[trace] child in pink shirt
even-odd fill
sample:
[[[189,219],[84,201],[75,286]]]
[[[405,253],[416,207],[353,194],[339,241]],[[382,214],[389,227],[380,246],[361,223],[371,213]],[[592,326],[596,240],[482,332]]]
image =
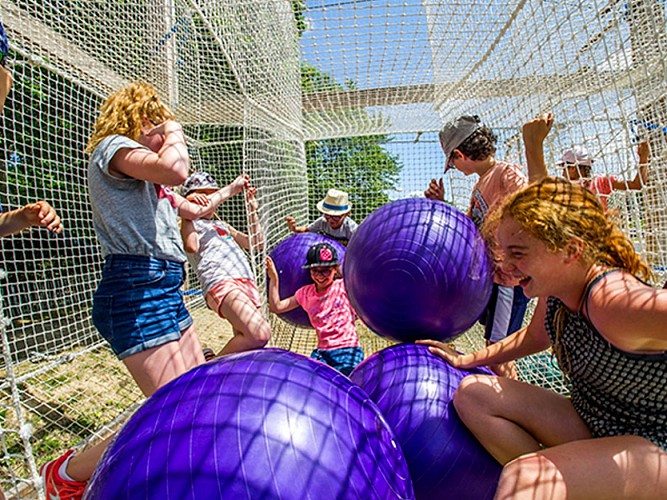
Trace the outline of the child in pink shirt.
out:
[[[311,357],[321,361],[347,375],[363,360],[364,354],[360,346],[355,324],[356,314],[349,301],[342,279],[336,279],[340,274],[337,253],[334,247],[327,243],[319,243],[312,246],[308,251],[304,269],[309,269],[313,284],[299,288],[293,296],[281,300],[279,294],[279,278],[275,265],[270,257],[267,257],[266,267],[269,279],[269,305],[272,312],[279,314],[292,310],[299,306],[305,310],[318,336],[318,347],[312,352]]]

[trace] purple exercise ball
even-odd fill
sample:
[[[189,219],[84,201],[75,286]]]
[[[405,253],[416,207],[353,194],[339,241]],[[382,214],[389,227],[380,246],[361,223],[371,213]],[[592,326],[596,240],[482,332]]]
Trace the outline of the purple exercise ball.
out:
[[[463,378],[470,373],[491,373],[484,368],[466,371],[455,368],[429,352],[426,346],[414,344],[399,344],[375,353],[355,368],[350,376],[351,380],[365,390],[377,405],[394,432],[402,448],[411,473],[416,499],[438,499],[477,500],[493,498],[502,467],[479,443],[460,420],[452,403],[452,396]]]
[[[269,255],[274,262],[279,276],[279,290],[281,299],[292,296],[299,288],[313,283],[309,271],[301,268],[306,262],[306,256],[309,248],[317,243],[326,242],[331,244],[337,250],[339,263],[343,263],[346,251],[345,246],[335,240],[320,234],[308,232],[293,234],[276,245]],[[279,315],[284,320],[295,325],[306,328],[312,328],[308,315],[302,307],[297,308]]]
[[[209,499],[213,498],[248,499],[280,498],[285,500],[320,499],[409,499],[414,497],[406,462],[392,431],[375,405],[363,391],[338,372],[318,361],[281,349],[267,348],[228,356],[196,367],[163,387],[147,400],[122,428],[101,459],[89,484],[86,495],[87,500],[127,499]]]
[[[404,342],[412,342],[419,339],[451,340],[471,327],[481,315],[490,297],[493,280],[493,268],[481,235],[470,218],[450,205],[439,201],[412,198],[392,202],[374,211],[361,223],[348,244],[343,276],[350,302],[363,322],[378,335]]]

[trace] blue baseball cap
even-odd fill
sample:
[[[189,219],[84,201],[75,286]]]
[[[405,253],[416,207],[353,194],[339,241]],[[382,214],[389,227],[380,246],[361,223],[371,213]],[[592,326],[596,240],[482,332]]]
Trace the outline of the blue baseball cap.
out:
[[[1,22],[0,24],[0,57],[3,58],[8,56],[9,52],[9,46],[5,30]]]

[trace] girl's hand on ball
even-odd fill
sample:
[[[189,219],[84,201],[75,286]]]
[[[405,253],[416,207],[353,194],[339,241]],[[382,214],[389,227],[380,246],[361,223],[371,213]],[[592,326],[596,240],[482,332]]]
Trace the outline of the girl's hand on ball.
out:
[[[442,342],[431,340],[417,340],[415,343],[428,346],[430,352],[435,355],[441,358],[453,366],[459,368],[464,368],[463,363],[463,355],[462,355],[453,349],[447,344]]]

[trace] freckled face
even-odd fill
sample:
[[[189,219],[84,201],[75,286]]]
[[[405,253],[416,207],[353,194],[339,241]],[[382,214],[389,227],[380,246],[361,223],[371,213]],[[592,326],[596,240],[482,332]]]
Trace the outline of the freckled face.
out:
[[[546,297],[550,295],[556,295],[558,289],[559,271],[564,262],[562,251],[550,252],[544,243],[533,236],[510,217],[504,217],[501,221],[497,231],[497,240],[503,254],[503,269],[519,279],[519,283],[523,288],[525,295],[529,297]]]

